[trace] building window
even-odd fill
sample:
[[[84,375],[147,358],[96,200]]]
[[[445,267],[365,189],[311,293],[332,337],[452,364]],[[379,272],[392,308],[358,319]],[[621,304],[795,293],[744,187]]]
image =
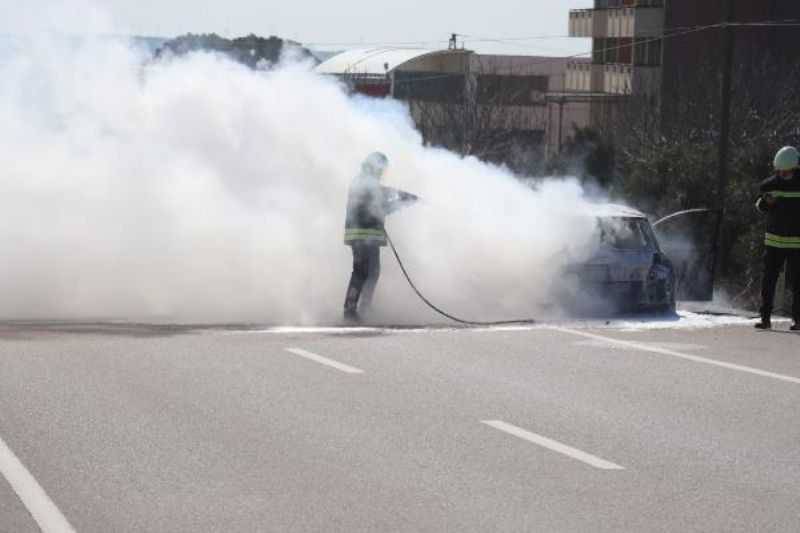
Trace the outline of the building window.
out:
[[[661,64],[662,41],[660,40],[655,41],[648,39],[638,39],[635,46],[634,61],[635,65],[648,66],[656,66]]]
[[[605,56],[604,51],[607,47],[606,43],[607,39],[599,38],[595,38],[593,41],[593,64],[605,64]]]
[[[630,64],[634,63],[634,41],[630,38],[604,39],[599,38],[594,39],[593,52],[593,64]],[[660,50],[658,54],[660,59]]]
[[[402,100],[416,100],[432,102],[442,102],[457,103],[463,100],[465,85],[464,74],[442,74],[427,72],[394,71],[394,97]]]
[[[525,106],[540,103],[542,94],[547,93],[549,81],[548,76],[480,75],[478,79],[477,92],[478,102],[482,104],[496,104]]]

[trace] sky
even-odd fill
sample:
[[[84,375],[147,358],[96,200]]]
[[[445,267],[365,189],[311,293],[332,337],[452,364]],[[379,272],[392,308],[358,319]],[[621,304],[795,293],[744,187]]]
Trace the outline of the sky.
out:
[[[462,0],[449,0],[389,2],[370,0],[307,1],[231,0],[220,2],[189,0],[96,0],[0,0],[0,33],[22,33],[45,22],[63,32],[110,31],[116,33],[168,37],[189,33],[217,33],[228,38],[252,33],[263,36],[274,35],[299,41],[324,50],[337,50],[377,44],[398,44],[428,47],[445,47],[451,33],[462,34],[467,48],[486,53],[562,56],[587,52],[591,46],[588,40],[567,38],[569,9],[592,7],[593,0],[493,0],[489,2],[467,3]]]

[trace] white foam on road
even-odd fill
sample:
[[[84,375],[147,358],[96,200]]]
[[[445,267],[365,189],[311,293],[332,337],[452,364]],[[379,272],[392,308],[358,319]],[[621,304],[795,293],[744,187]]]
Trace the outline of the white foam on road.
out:
[[[772,372],[756,368],[684,353],[659,346],[638,342],[623,340],[578,330],[560,327],[551,327],[552,330],[571,335],[602,342],[606,344],[622,348],[627,348],[669,356],[693,362],[732,370],[795,384],[800,384],[800,378]]]
[[[606,470],[625,470],[621,466],[578,449],[499,420],[487,420],[482,423],[501,431],[527,441],[569,457],[599,469]]]
[[[575,329],[611,329],[625,331],[676,330],[692,330],[734,326],[752,326],[757,320],[738,315],[697,313],[688,311],[679,311],[675,317],[644,316],[640,318],[636,317],[601,320],[567,321],[560,325]]]
[[[286,348],[286,351],[293,354],[318,363],[323,365],[328,366],[349,374],[361,374],[365,371],[319,355],[299,348]]]
[[[225,332],[233,334],[318,334],[331,335],[401,333],[417,334],[422,333],[446,333],[462,331],[499,332],[530,331],[563,327],[577,330],[590,329],[594,330],[601,329],[625,331],[676,330],[694,330],[738,326],[752,326],[758,320],[738,315],[726,315],[699,313],[687,311],[679,311],[675,317],[655,317],[578,320],[542,321],[536,324],[512,324],[505,326],[486,326],[468,327],[444,323],[411,325],[366,325],[354,327],[350,326],[287,326],[265,327],[261,329],[247,329]],[[774,319],[775,324],[789,323],[787,319]]]
[[[283,326],[258,330],[254,330],[250,333],[294,334],[323,334],[334,335],[355,334],[362,333],[366,334],[373,333],[382,333],[390,331],[413,332],[423,332],[430,331],[428,327],[410,328],[401,328],[379,327],[368,326],[360,327],[336,326],[302,327]]]
[[[212,334],[233,335],[241,335],[245,334],[258,335],[313,335],[346,336],[394,334],[421,334],[444,333],[463,331],[490,331],[490,328],[471,328],[460,326],[451,327],[436,325],[422,325],[411,327],[398,325],[394,326],[384,325],[380,326],[361,326],[357,327],[345,326],[289,326],[267,327],[262,329],[220,330],[209,330]]]
[[[0,437],[0,471],[22,502],[43,533],[75,533],[74,529],[36,480],[5,442]]]

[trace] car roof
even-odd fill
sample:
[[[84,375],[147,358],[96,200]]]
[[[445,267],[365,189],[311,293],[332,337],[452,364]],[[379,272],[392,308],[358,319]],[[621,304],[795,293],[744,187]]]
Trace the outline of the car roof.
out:
[[[648,217],[643,213],[633,208],[624,205],[607,203],[608,204],[592,204],[585,214],[600,218],[640,218],[645,219]]]

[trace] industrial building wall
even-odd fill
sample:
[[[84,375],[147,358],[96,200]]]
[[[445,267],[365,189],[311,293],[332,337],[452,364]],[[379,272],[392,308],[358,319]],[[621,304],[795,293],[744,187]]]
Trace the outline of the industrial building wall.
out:
[[[568,60],[563,58],[474,54],[466,49],[417,57],[400,65],[387,76],[362,76],[342,75],[354,91],[376,97],[392,96],[408,103],[413,119],[427,142],[448,146],[454,130],[464,129],[466,136],[475,137],[476,142],[494,144],[508,148],[515,159],[521,154],[556,154],[560,145],[572,136],[575,127],[586,127],[590,121],[590,107],[587,101],[551,104],[553,95],[564,94]],[[472,123],[477,116],[478,124],[459,124],[459,117],[470,117]],[[491,157],[497,162],[505,162],[493,148]],[[484,132],[470,132],[477,127]],[[471,93],[473,98],[464,98]]]
[[[547,77],[546,89],[542,94],[543,100],[547,102],[544,106],[528,110],[525,114],[535,130],[542,132],[542,157],[549,157],[558,153],[561,145],[572,135],[576,126],[582,128],[587,127],[590,123],[590,104],[584,100],[579,102],[565,98],[562,102],[556,95],[566,93],[566,81],[569,62],[590,64],[589,59],[577,59],[525,56],[491,55],[477,55],[472,58],[472,72],[493,72],[501,74]]]

